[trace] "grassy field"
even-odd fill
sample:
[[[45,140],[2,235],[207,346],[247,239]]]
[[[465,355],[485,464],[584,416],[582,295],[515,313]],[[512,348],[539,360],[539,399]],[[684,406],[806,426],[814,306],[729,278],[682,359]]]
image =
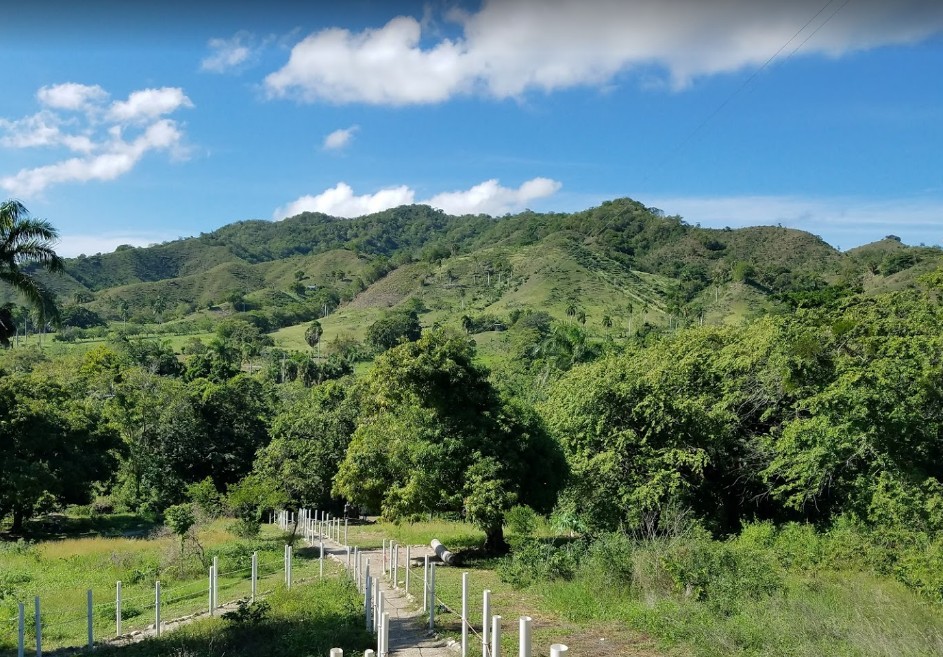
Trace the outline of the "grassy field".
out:
[[[178,537],[158,531],[141,537],[137,529],[127,530],[132,536],[90,536],[41,541],[37,543],[11,542],[0,544],[0,651],[15,650],[17,602],[25,603],[31,632],[34,595],[41,599],[44,646],[50,649],[83,644],[86,636],[86,594],[92,590],[95,637],[114,637],[116,581],[122,581],[123,633],[145,628],[154,623],[155,579],[161,582],[162,618],[167,620],[207,609],[208,592],[207,571],[204,564],[217,557],[219,566],[218,588],[220,604],[249,596],[251,556],[254,550],[259,553],[259,591],[273,591],[283,582],[283,563],[284,535],[273,527],[265,527],[260,538],[249,540],[238,538],[227,531],[228,520],[217,520],[198,531],[198,540],[205,552],[205,561],[200,559],[193,543],[182,551]],[[319,577],[318,551],[299,545],[294,550],[293,580],[300,581]]]
[[[470,557],[461,567],[437,567],[436,592],[439,603],[436,627],[455,640],[460,636],[461,573],[469,572],[470,622],[478,633],[482,627],[482,590],[491,590],[492,613],[503,616],[502,646],[505,655],[517,651],[518,617],[531,616],[535,652],[546,655],[552,642],[568,644],[573,654],[630,655],[689,655],[693,657],[816,657],[836,655],[843,657],[897,656],[924,657],[943,654],[943,605],[919,596],[897,581],[873,573],[822,569],[777,569],[775,582],[757,586],[748,571],[745,581],[731,581],[719,594],[702,597],[677,589],[666,569],[666,550],[689,550],[685,544],[637,543],[630,554],[584,557],[570,573],[512,584],[506,559]],[[384,537],[405,544],[426,544],[435,536],[453,550],[480,545],[482,536],[463,523],[440,521],[398,525],[381,523],[357,529],[350,537],[365,546],[377,546]],[[422,568],[410,571],[415,593],[421,588]],[[471,637],[471,657],[481,656],[480,637]]]

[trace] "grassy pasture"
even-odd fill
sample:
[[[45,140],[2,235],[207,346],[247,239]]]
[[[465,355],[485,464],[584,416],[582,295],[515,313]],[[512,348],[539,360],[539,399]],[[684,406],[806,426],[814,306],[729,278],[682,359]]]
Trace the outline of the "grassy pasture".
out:
[[[159,531],[146,536],[92,536],[46,540],[38,543],[10,542],[0,545],[0,654],[15,650],[17,602],[24,602],[27,611],[28,635],[32,632],[33,597],[39,595],[41,600],[44,648],[83,645],[86,635],[86,591],[92,589],[95,637],[114,637],[116,581],[122,581],[123,633],[146,628],[154,622],[154,581],[160,579],[162,591],[162,619],[166,620],[206,610],[208,599],[208,573],[193,544],[188,544],[182,552],[177,536]],[[197,534],[209,563],[215,555],[219,563],[218,587],[220,604],[249,596],[251,556],[253,551],[259,552],[259,592],[272,591],[282,584],[284,535],[274,527],[265,527],[260,538],[249,540],[238,538],[227,531],[228,520],[217,520],[203,527]],[[319,577],[318,550],[298,545],[294,549],[293,579],[298,581]]]

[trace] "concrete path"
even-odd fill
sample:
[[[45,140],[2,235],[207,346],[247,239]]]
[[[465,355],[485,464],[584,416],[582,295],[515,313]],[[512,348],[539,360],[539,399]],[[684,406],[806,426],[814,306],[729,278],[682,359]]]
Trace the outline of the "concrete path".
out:
[[[384,611],[390,615],[389,642],[389,657],[454,657],[455,653],[449,648],[449,644],[428,629],[428,616],[421,611],[421,600],[423,592],[422,570],[413,569],[410,576],[410,596],[406,595],[404,588],[405,576],[405,548],[401,546],[398,574],[400,588],[395,588],[390,580],[383,575],[384,566],[382,549],[360,551],[366,562],[369,562],[371,576],[378,578],[378,584],[384,595]],[[325,539],[325,553],[346,566],[347,551],[345,546]],[[431,548],[412,546],[411,551],[414,562],[427,554],[432,554]]]

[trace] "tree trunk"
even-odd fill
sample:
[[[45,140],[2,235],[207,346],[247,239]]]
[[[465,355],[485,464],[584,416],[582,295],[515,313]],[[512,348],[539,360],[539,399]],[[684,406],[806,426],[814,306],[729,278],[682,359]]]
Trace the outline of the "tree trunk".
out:
[[[496,527],[487,528],[486,533],[485,549],[488,553],[497,554],[506,554],[511,548],[504,538],[503,525],[499,525]]]
[[[22,533],[24,518],[24,513],[22,508],[15,506],[12,511],[12,520],[11,533],[18,534]]]

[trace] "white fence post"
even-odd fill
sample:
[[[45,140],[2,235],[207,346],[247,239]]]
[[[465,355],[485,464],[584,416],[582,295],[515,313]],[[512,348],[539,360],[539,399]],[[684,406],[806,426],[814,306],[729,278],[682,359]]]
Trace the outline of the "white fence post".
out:
[[[382,657],[388,657],[389,651],[389,613],[384,611],[383,616],[382,641],[383,647]]]
[[[468,584],[469,572],[462,572],[461,613],[461,651],[462,657],[467,657],[468,653]]]
[[[93,594],[90,588],[87,592],[87,622],[88,646],[89,650],[93,649],[94,640],[93,635]]]
[[[213,556],[213,571],[212,586],[213,590],[212,594],[213,606],[214,610],[219,607],[218,596],[218,576],[219,572],[218,563],[218,556]]]
[[[34,621],[35,633],[36,653],[37,657],[41,657],[42,653],[42,623],[40,609],[40,597],[35,595],[34,602]]]
[[[531,628],[532,618],[528,616],[522,616],[519,620],[519,657],[531,657],[532,653],[531,638]]]
[[[116,585],[116,636],[121,636],[122,632],[122,582],[117,580]]]
[[[387,621],[388,617],[388,613],[384,611],[385,604],[384,593],[381,591],[378,592],[378,600],[376,614],[378,621],[377,631],[378,639],[378,652],[380,657],[384,657],[387,652],[386,648],[383,644],[384,630],[384,625]]]
[[[428,599],[429,577],[429,555],[424,555],[423,587],[423,596],[422,611],[427,612]]]
[[[339,648],[334,648],[330,649],[330,657],[343,657],[343,649]]]
[[[344,543],[345,545],[349,545],[348,540],[348,520],[346,517],[344,520]]]
[[[350,569],[351,565],[351,549],[349,545],[346,545],[346,564],[348,569]]]
[[[258,552],[254,551],[252,555],[251,570],[251,602],[255,602],[257,593],[258,571]]]
[[[158,638],[160,637],[161,625],[160,609],[161,605],[161,591],[160,582],[158,579],[155,583],[155,631]]]
[[[366,628],[368,631],[372,630],[373,625],[372,614],[372,601],[371,578],[369,572],[369,563],[367,563],[364,584],[364,604],[365,610]]]
[[[209,613],[211,616],[214,615],[215,607],[213,598],[213,594],[214,566],[211,565],[209,568],[208,579],[208,603]]]
[[[364,651],[364,657],[376,657],[376,655],[375,651],[371,649],[368,649]]]
[[[489,624],[491,606],[490,602],[491,591],[487,589],[483,591],[482,624],[482,657],[487,657],[489,649],[490,623]]]
[[[393,568],[392,566],[393,581],[393,585],[394,589],[398,589],[398,568],[399,550],[400,546],[397,542],[394,546],[392,558]]]
[[[410,574],[411,554],[411,550],[409,545],[406,546],[405,579],[405,592],[408,596],[410,587]]]
[[[552,644],[550,647],[550,657],[565,657],[568,651],[568,647],[563,644]]]
[[[380,620],[379,613],[379,597],[380,595],[379,578],[374,576],[372,583],[373,591],[373,603],[374,607],[373,612],[373,632],[378,632]]]
[[[322,579],[324,575],[324,544],[323,539],[320,543],[319,569],[319,575]]]
[[[25,610],[24,603],[20,602],[18,605],[18,651],[17,653],[18,657],[25,657]]]
[[[429,617],[429,628],[430,630],[434,629],[435,611],[435,572],[436,568],[435,563],[431,563],[429,570],[429,599],[428,603]]]
[[[500,657],[501,651],[501,623],[502,617],[499,615],[494,615],[492,619],[491,646],[491,657]]]

